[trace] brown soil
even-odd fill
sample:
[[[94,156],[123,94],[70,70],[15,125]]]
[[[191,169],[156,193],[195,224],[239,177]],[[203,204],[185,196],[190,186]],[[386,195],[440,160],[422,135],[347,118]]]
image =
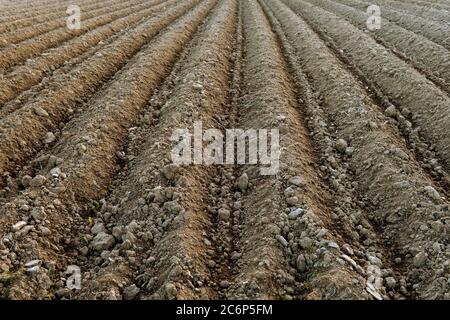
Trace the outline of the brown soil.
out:
[[[83,13],[82,30],[72,32],[65,27],[65,6],[57,0],[38,0],[30,8],[17,3],[0,4],[0,298],[23,299],[450,299],[450,130],[450,83],[447,5],[443,2],[382,0],[384,25],[372,33],[365,26],[367,1],[357,0],[88,0],[78,1]],[[198,164],[175,166],[171,158],[173,130],[186,127],[190,132],[199,120],[205,129],[214,128],[223,133],[228,129],[280,129],[280,170],[274,175],[261,175],[259,164]],[[69,290],[67,268],[75,265],[81,269],[81,288]]]

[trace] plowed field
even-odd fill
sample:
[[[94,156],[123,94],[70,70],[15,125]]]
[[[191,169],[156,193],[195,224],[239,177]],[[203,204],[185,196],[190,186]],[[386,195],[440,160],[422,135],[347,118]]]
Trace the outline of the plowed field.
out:
[[[150,0],[0,1],[0,297],[8,299],[430,299],[450,299],[450,2],[446,0]],[[225,133],[227,129],[279,130],[279,171],[264,176],[254,162],[244,161],[179,165],[173,164],[173,133],[180,128],[192,132],[200,121],[203,128]],[[381,27],[375,30],[367,30],[367,6],[380,5]],[[80,29],[71,29],[66,25],[68,5],[77,5],[81,10]],[[75,270],[79,270],[77,288],[68,287]],[[207,146],[207,137],[193,145]]]

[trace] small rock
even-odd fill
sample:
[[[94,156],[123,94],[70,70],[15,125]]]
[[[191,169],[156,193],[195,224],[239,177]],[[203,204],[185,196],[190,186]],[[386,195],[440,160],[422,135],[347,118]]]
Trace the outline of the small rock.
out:
[[[300,246],[304,249],[310,249],[313,245],[314,243],[312,239],[308,237],[306,237],[302,238],[299,242],[300,242]]]
[[[43,143],[45,144],[49,144],[55,141],[56,137],[55,136],[52,132],[48,132],[44,138]]]
[[[30,225],[28,225],[24,227],[20,230],[20,234],[23,235],[25,235],[29,233],[30,231],[34,229],[34,226]]]
[[[242,255],[238,252],[237,251],[233,251],[231,255],[231,260],[235,261],[239,259]]]
[[[419,267],[423,266],[426,262],[427,261],[427,257],[426,253],[423,252],[419,252],[413,259],[413,263],[415,267]]]
[[[86,256],[88,254],[89,250],[90,249],[86,246],[83,246],[83,247],[79,249],[80,253],[84,256]]]
[[[138,231],[139,227],[139,225],[137,221],[135,220],[133,220],[126,226],[126,230],[131,232],[135,232]]]
[[[287,198],[295,196],[296,192],[294,188],[290,187],[289,187],[284,190],[284,196]]]
[[[164,166],[161,171],[162,175],[168,180],[173,180],[175,177],[178,167],[174,164],[170,164],[165,166]]]
[[[177,288],[176,287],[173,283],[167,283],[165,287],[166,294],[170,297],[176,297],[178,292]]]
[[[39,107],[35,107],[34,110],[35,114],[39,116],[46,117],[48,117],[48,114],[43,108]]]
[[[23,204],[20,206],[20,210],[26,212],[30,211],[30,207],[26,204]]]
[[[288,247],[288,241],[282,236],[281,235],[277,235],[276,239],[277,237],[277,239],[284,247]]]
[[[240,190],[244,192],[246,189],[247,191],[249,181],[247,173],[243,173],[239,178],[237,183]]]
[[[156,261],[156,257],[152,256],[150,256],[146,261],[147,264],[151,264],[155,262]]]
[[[303,254],[300,254],[297,259],[296,263],[297,269],[301,272],[305,272],[306,270],[306,260]]]
[[[345,154],[349,157],[351,157],[353,155],[354,149],[353,147],[347,147],[345,151]]]
[[[304,186],[305,184],[305,183],[301,177],[299,176],[294,176],[292,177],[288,180],[289,184],[294,185],[300,187]]]
[[[125,242],[129,241],[132,246],[137,240],[136,237],[131,231],[126,231],[128,232],[124,232],[126,233],[122,235],[122,240]]]
[[[214,268],[216,266],[216,262],[212,260],[208,260],[208,265],[210,268]]]
[[[32,187],[38,187],[42,186],[45,182],[46,180],[45,176],[39,175],[37,175],[31,180],[30,185]]]
[[[87,148],[84,144],[80,143],[77,146],[77,151],[79,155],[81,155],[86,152]]]
[[[172,200],[174,201],[169,201],[164,203],[163,208],[167,210],[170,214],[175,215],[176,215],[183,211],[183,207],[179,204],[177,200]]]
[[[194,89],[201,91],[203,89],[203,85],[199,83],[194,83],[193,86]]]
[[[342,257],[341,258],[346,261],[357,271],[361,274],[365,274],[364,270],[351,258],[348,256],[344,254],[340,256]]]
[[[153,201],[157,203],[161,203],[165,202],[166,198],[165,197],[164,191],[161,186],[160,186],[153,188],[153,197],[154,195]]]
[[[395,117],[397,115],[397,111],[395,107],[393,106],[391,106],[387,108],[384,112],[384,114],[388,117]]]
[[[12,226],[13,231],[18,231],[24,227],[24,226],[28,224],[24,221],[20,221],[18,222]]]
[[[425,193],[426,192],[428,196],[434,200],[440,200],[441,198],[438,192],[431,186],[428,186],[424,187],[424,189]]]
[[[45,212],[43,207],[36,207],[31,210],[31,217],[35,220],[43,220],[45,216]]]
[[[396,284],[396,282],[395,278],[391,277],[387,277],[385,280],[386,286],[389,289],[391,289],[395,288]]]
[[[344,153],[345,153],[346,150],[348,146],[347,142],[343,139],[338,139],[336,142],[336,148],[339,152]]]
[[[32,179],[32,177],[28,175],[26,175],[22,177],[21,182],[22,186],[26,188],[30,186]]]
[[[297,196],[293,196],[286,199],[287,204],[291,206],[295,206],[299,204],[299,200]]]
[[[302,208],[296,208],[296,209],[290,212],[288,216],[288,217],[290,220],[294,220],[296,219],[306,211]]]
[[[220,220],[225,220],[223,221],[229,220],[231,214],[230,210],[223,208],[222,208],[218,210],[218,216]]]
[[[56,178],[60,177],[62,173],[60,168],[56,167],[54,168],[50,171],[50,175],[54,178]]]
[[[98,222],[96,223],[95,223],[93,227],[91,229],[91,233],[95,235],[99,234],[101,232],[105,232],[106,230],[103,223]]]
[[[26,265],[23,265],[27,268],[31,268],[36,266],[40,266],[42,262],[41,260],[37,259],[33,260],[32,260],[24,264]]]
[[[112,229],[112,233],[114,237],[118,240],[120,240],[122,237],[123,231],[123,227],[117,226],[116,226]]]
[[[374,256],[368,256],[368,259],[371,264],[381,267],[382,266],[382,262],[378,257]]]
[[[27,273],[32,274],[38,273],[40,269],[40,266],[34,266],[32,267],[27,269]]]
[[[71,290],[68,288],[60,288],[62,289],[58,289],[55,293],[56,297],[61,298],[69,298],[70,296]]]
[[[383,300],[382,297],[371,283],[366,283],[366,288],[367,292],[369,292],[375,299],[379,300]]]
[[[111,235],[108,234],[104,232],[101,232],[96,235],[91,244],[91,245],[93,249],[99,251],[108,250],[115,242],[115,238]]]
[[[329,248],[335,249],[338,250],[340,249],[339,245],[335,242],[331,241],[330,240],[327,244]]]
[[[342,247],[343,251],[347,254],[349,255],[353,255],[354,253],[353,249],[351,248],[349,244],[344,244]]]
[[[442,232],[442,231],[444,228],[444,224],[442,222],[438,221],[435,221],[431,223],[431,228],[437,232]]]
[[[126,300],[132,300],[139,294],[140,290],[134,283],[133,285],[126,287],[123,292],[123,298]]]

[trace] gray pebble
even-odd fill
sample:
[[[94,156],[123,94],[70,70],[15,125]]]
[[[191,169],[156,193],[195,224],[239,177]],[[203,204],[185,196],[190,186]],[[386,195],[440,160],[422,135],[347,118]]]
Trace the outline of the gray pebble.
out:
[[[245,191],[247,190],[249,181],[247,173],[243,173],[239,178],[237,184],[240,190],[244,192]]]
[[[426,261],[427,261],[427,257],[426,253],[422,252],[420,252],[414,257],[413,262],[414,266],[416,267],[420,267],[424,265],[425,265]]]
[[[126,287],[123,292],[123,298],[126,300],[132,300],[139,294],[140,290],[134,283],[133,285]]]
[[[346,150],[348,146],[347,142],[343,139],[338,139],[336,142],[336,148],[339,152],[344,153],[345,153]]]
[[[91,245],[94,250],[100,251],[107,250],[113,246],[115,242],[115,240],[113,236],[108,234],[104,232],[101,232],[96,235],[94,239],[92,240]]]

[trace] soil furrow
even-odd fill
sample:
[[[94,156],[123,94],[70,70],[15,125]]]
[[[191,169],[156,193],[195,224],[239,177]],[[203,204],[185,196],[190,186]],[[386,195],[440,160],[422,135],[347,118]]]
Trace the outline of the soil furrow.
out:
[[[28,26],[22,26],[15,30],[6,31],[4,26],[0,25],[0,31],[2,35],[0,43],[0,48],[12,44],[17,44],[22,41],[29,39],[48,32],[62,27],[66,27],[66,23],[68,16],[66,12],[67,8],[56,13],[53,13],[54,17],[50,16],[46,17],[43,21],[31,21]],[[83,13],[83,20],[99,16],[112,11],[119,10],[125,7],[137,4],[130,1],[132,3],[124,3],[118,0],[108,0],[102,5],[96,5],[83,7],[80,11]],[[139,3],[144,1],[136,1]],[[10,23],[7,24],[9,28]]]
[[[9,73],[3,76],[0,80],[0,107],[9,101],[17,97],[17,95],[37,84],[45,77],[48,78],[50,74],[61,66],[68,63],[69,60],[82,54],[98,44],[107,41],[112,36],[117,33],[123,33],[137,24],[142,23],[141,19],[146,18],[167,9],[169,4],[176,3],[170,0],[158,5],[162,1],[151,2],[147,8],[141,8],[140,12],[133,14],[130,10],[130,15],[123,17],[104,26],[99,27],[81,36],[69,41],[65,44],[56,48],[50,50],[23,65],[17,66]],[[0,110],[0,118],[11,111]],[[9,108],[9,110],[14,110],[14,108]]]
[[[19,13],[15,12],[3,20],[0,19],[0,32],[11,32],[32,25],[54,20],[63,17],[67,18],[68,16],[66,11],[69,5],[68,3],[64,5],[53,8],[46,8],[43,10],[30,10],[28,7],[27,11],[33,13],[33,15],[25,17],[23,13]],[[85,5],[82,1],[77,3],[71,3],[78,5],[82,12],[90,8],[94,9],[96,8],[100,8],[103,6],[109,6],[112,0],[108,0],[96,3],[89,2]]]
[[[387,47],[394,53],[402,59],[411,64],[427,76],[432,81],[448,94],[450,90],[450,54],[448,50],[441,46],[436,44],[421,36],[400,27],[390,22],[386,19],[383,19],[383,27],[370,33],[378,42]],[[367,18],[367,14],[351,7],[327,0],[308,0],[308,2],[319,6],[333,13],[343,17],[365,32],[367,28],[366,22]]]
[[[55,244],[65,245],[67,251],[78,247],[83,238],[75,233],[69,236],[71,227],[82,225],[81,213],[87,212],[87,205],[94,199],[98,199],[105,193],[118,159],[118,154],[126,138],[129,129],[135,122],[153,91],[163,78],[183,47],[190,39],[198,26],[206,16],[216,1],[212,0],[201,3],[169,27],[146,47],[118,74],[113,82],[88,103],[92,106],[79,117],[71,121],[63,130],[61,139],[49,152],[42,155],[40,159],[46,162],[46,167],[36,173],[49,178],[39,187],[32,185],[11,202],[16,204],[31,200],[31,205],[39,203],[45,212],[39,221],[39,227],[47,226],[51,233],[53,247],[44,242],[36,242],[31,251],[19,250],[29,236],[25,235],[9,234],[16,245],[17,255],[20,259],[39,258],[47,262],[52,258],[58,263],[55,268],[64,271],[66,257],[58,255]],[[17,270],[15,280],[8,289],[8,295],[17,298],[32,297],[50,289],[40,281],[49,277],[43,269],[42,278],[36,280],[31,288],[24,291],[23,282],[28,280],[26,275]],[[28,213],[13,210],[4,213],[5,220],[25,218]],[[77,224],[64,223],[62,217],[70,216]],[[57,209],[51,204],[55,198],[59,201]],[[67,232],[63,243],[60,238],[61,232]],[[57,166],[59,174],[55,176],[55,168],[53,164]],[[93,240],[92,249],[97,249]],[[50,159],[57,159],[56,164]],[[6,207],[12,210],[12,205]]]
[[[408,144],[408,148],[413,152],[416,159],[425,171],[429,174],[429,178],[433,180],[436,185],[440,187],[439,191],[448,196],[448,191],[450,179],[448,172],[442,169],[441,160],[436,159],[437,156],[432,143],[420,132],[415,118],[413,114],[401,111],[401,114],[389,115],[390,110],[401,110],[398,105],[394,105],[376,84],[367,77],[365,73],[358,68],[335,43],[327,34],[323,33],[319,30],[321,37],[334,52],[345,64],[349,65],[349,69],[353,72],[366,87],[371,95],[378,105],[383,107],[383,111],[389,118],[390,122],[396,126],[404,139]]]
[[[334,55],[304,21],[297,16],[287,6],[275,1],[266,1],[279,20],[289,40],[299,55],[299,61],[321,103],[323,110],[334,123],[335,134],[343,141],[335,141],[335,147],[350,155],[347,161],[357,182],[355,187],[367,205],[368,218],[373,223],[389,249],[398,254],[395,261],[404,272],[404,276],[396,280],[395,284],[403,294],[425,298],[444,297],[448,289],[441,287],[447,241],[437,225],[444,227],[444,222],[448,217],[448,199],[440,196],[397,135],[391,125],[385,122],[378,110],[358,81]],[[375,281],[386,272],[369,266],[366,272],[374,282],[371,289],[380,287],[380,281]],[[362,225],[358,231],[366,237],[369,231]],[[374,265],[379,265],[379,256],[372,260]],[[333,82],[326,81],[331,77]]]
[[[209,230],[208,237],[214,250],[209,256],[208,265],[211,274],[210,287],[214,287],[214,298],[223,299],[227,298],[227,291],[237,273],[236,266],[241,224],[244,213],[238,193],[232,191],[240,190],[236,187],[236,180],[240,172],[235,165],[223,165],[219,164],[209,185],[209,196],[205,203],[209,204],[207,208],[212,226]],[[228,108],[217,118],[221,133],[226,136],[226,128],[236,128],[240,116],[238,107],[241,90],[243,54],[243,33],[242,2],[239,2],[235,24],[233,46],[230,55],[230,68],[226,74],[230,73],[225,104]]]
[[[73,38],[82,35],[91,30],[97,27],[105,25],[121,17],[122,17],[121,11],[117,11],[97,17],[91,18],[81,23],[81,28],[78,30],[70,30],[66,27],[54,30],[42,35],[24,41],[15,45],[3,48],[0,52],[0,70],[3,69],[2,73],[7,72],[16,65],[23,63],[47,50],[56,47]],[[126,14],[134,11],[128,8],[122,9]],[[144,2],[143,7],[148,6]]]
[[[10,114],[0,120],[0,134],[1,138],[0,145],[0,170],[3,172],[14,169],[17,165],[24,164],[28,158],[43,146],[43,140],[48,132],[57,132],[61,123],[66,122],[76,110],[81,112],[82,108],[78,109],[84,100],[80,97],[88,98],[106,81],[114,75],[128,60],[165,27],[192,7],[196,1],[188,1],[153,17],[121,37],[116,41],[100,50],[96,55],[90,58],[64,76],[58,86],[45,94],[41,95],[33,102]]]
[[[334,282],[333,287],[348,288],[356,274],[349,266],[342,266],[335,262],[326,262],[337,253],[327,249],[328,241],[335,243],[335,237],[324,228],[329,222],[328,195],[315,168],[310,165],[316,161],[314,150],[305,128],[289,75],[275,36],[272,32],[264,14],[256,2],[247,2],[244,7],[245,56],[243,66],[243,93],[240,110],[239,127],[263,129],[276,128],[280,130],[281,144],[280,172],[273,176],[262,177],[257,168],[248,166],[242,170],[249,179],[249,187],[242,194],[242,223],[238,245],[237,273],[227,295],[228,298],[272,298],[293,299],[304,298],[311,278],[307,275],[306,268],[318,273],[327,271],[331,274],[340,274],[339,280]],[[353,296],[352,289],[361,295],[362,287],[353,286],[347,297]],[[307,253],[311,252],[324,245],[324,251],[319,255]],[[335,297],[342,294],[344,290],[339,290]],[[311,243],[304,242],[303,238],[308,238]],[[325,296],[323,289],[317,289]]]
[[[397,11],[383,6],[381,16],[386,18],[404,28],[421,35],[438,44],[443,46],[448,50],[450,50],[450,38],[447,36],[450,32],[450,26],[438,23],[438,22],[427,20],[413,15]],[[371,3],[360,0],[337,0],[337,2],[342,3],[361,10],[366,11],[368,7]]]
[[[229,300],[397,300],[450,300],[450,75],[449,0],[217,0],[0,0],[0,299]],[[81,30],[74,30],[66,25],[70,4],[81,8]],[[259,313],[260,305],[233,304],[236,313]],[[185,315],[209,310],[183,304]],[[368,5],[379,6],[381,23],[378,29],[377,11]]]
[[[232,32],[236,14],[236,1],[222,1],[201,30],[162,88],[150,100],[150,117],[155,117],[154,122],[142,128],[133,130],[133,140],[126,153],[133,156],[127,170],[121,174],[115,184],[116,188],[107,200],[108,206],[117,207],[118,213],[114,215],[114,228],[128,230],[130,224],[138,224],[142,234],[150,235],[150,241],[142,239],[135,241],[143,245],[138,250],[145,253],[142,257],[141,268],[136,268],[136,264],[128,261],[119,262],[120,267],[112,263],[101,269],[96,275],[96,279],[105,279],[97,289],[89,285],[81,294],[85,297],[103,297],[110,292],[112,286],[115,293],[119,291],[116,279],[121,279],[128,287],[133,286],[131,274],[121,271],[130,269],[130,265],[134,265],[136,283],[141,289],[141,295],[164,296],[170,298],[200,296],[207,290],[205,297],[215,297],[215,292],[196,284],[201,279],[193,273],[179,272],[180,265],[192,260],[182,269],[195,268],[200,273],[209,277],[209,272],[204,259],[199,259],[206,250],[193,250],[194,246],[204,246],[202,238],[206,232],[211,233],[212,223],[209,219],[205,203],[207,193],[202,191],[218,170],[210,167],[194,168],[195,167],[177,168],[167,164],[170,153],[170,137],[173,129],[193,126],[190,117],[201,114],[204,124],[211,123],[211,116],[223,109],[226,91],[227,71],[232,48],[228,44],[233,36]],[[204,90],[192,90],[198,80],[205,84]],[[155,255],[166,254],[170,259],[155,259]],[[157,143],[157,139],[162,136],[167,137],[167,142]],[[176,278],[180,278],[178,284],[168,284]],[[172,169],[177,172],[173,176],[169,175]],[[124,190],[130,190],[124,199]],[[206,97],[202,92],[210,92]],[[174,290],[165,290],[174,287],[178,289]],[[207,282],[208,287],[215,284]],[[200,66],[197,61],[204,61]],[[193,275],[198,280],[190,279]],[[134,188],[136,184],[143,187]],[[124,242],[129,238],[122,237]]]
[[[24,4],[15,5],[8,8],[6,6],[1,8],[0,15],[0,23],[5,22],[10,22],[12,17],[15,21],[24,18],[33,17],[41,14],[44,12],[48,13],[49,11],[53,11],[61,9],[65,6],[67,9],[68,1],[65,3],[57,2],[59,3],[50,4],[36,3],[36,1],[32,1]],[[92,2],[88,0],[83,1],[79,1],[75,4],[82,6]]]
[[[450,22],[450,11],[448,11],[449,7],[446,7],[447,11],[437,9],[432,7],[428,4],[414,5],[410,3],[399,2],[390,0],[379,0],[376,2],[380,5],[387,6],[397,10],[401,10],[429,20],[433,20],[444,24]]]
[[[346,157],[335,146],[334,141],[338,141],[339,137],[334,132],[333,119],[325,114],[308,81],[297,58],[299,55],[288,40],[279,22],[266,5],[262,4],[279,39],[280,45],[289,64],[290,71],[293,76],[299,104],[304,106],[301,112],[304,124],[308,130],[317,152],[317,158],[314,162],[316,170],[320,172],[320,176],[325,182],[326,190],[330,193],[329,198],[330,216],[325,218],[326,225],[336,237],[337,243],[341,248],[340,257],[352,258],[346,262],[351,262],[353,268],[362,276],[366,275],[364,270],[371,266],[371,260],[373,256],[379,257],[384,267],[389,268],[392,276],[401,277],[401,272],[393,262],[396,252],[385,248],[383,241],[376,233],[376,227],[368,218],[367,204],[355,190],[356,182],[353,172],[348,166]],[[310,286],[311,279],[316,283],[322,283],[322,287],[326,288],[327,280],[327,272],[322,272],[318,278],[318,271],[310,268],[304,277],[307,281],[303,283],[306,298],[318,298],[331,297],[314,288],[318,285]],[[388,292],[382,291],[383,297],[403,297],[393,288],[388,288]],[[349,296],[347,286],[343,286],[335,293],[335,297]],[[355,284],[364,286],[366,282],[372,283],[371,279],[367,278],[359,281]]]
[[[350,63],[360,70],[365,75],[367,80],[387,96],[396,107],[392,106],[385,111],[386,116],[403,122],[408,121],[410,125],[404,123],[410,133],[420,133],[438,149],[436,156],[442,160],[442,169],[448,174],[450,170],[450,131],[446,130],[450,123],[450,115],[447,110],[450,105],[450,97],[431,83],[422,75],[377,43],[368,35],[357,29],[349,23],[324,10],[302,1],[297,2],[285,1],[292,8],[312,25],[318,33],[328,36],[338,50],[342,50],[344,55]],[[411,117],[412,123],[407,120],[405,116]],[[392,85],[393,80],[397,85]]]

